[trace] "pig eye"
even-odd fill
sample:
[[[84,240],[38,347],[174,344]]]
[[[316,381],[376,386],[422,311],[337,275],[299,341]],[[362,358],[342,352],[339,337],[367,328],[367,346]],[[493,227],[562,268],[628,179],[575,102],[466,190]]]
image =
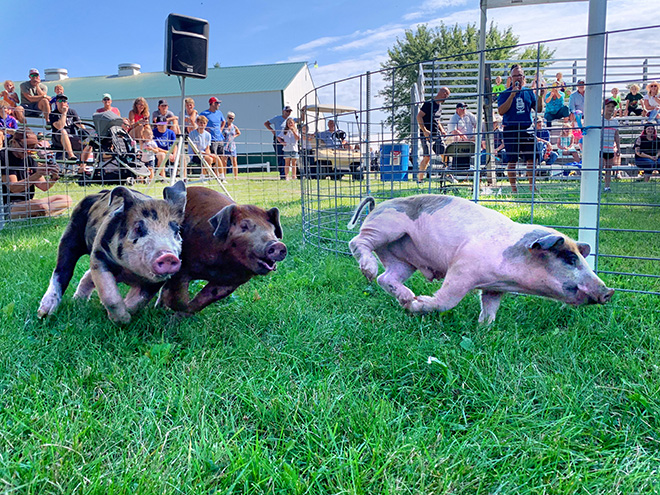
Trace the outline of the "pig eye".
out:
[[[252,226],[251,222],[250,222],[246,220],[246,221],[241,222],[240,227],[242,232],[246,232],[252,230]]]
[[[145,224],[142,220],[139,221],[135,223],[133,230],[133,234],[138,238],[144,237],[148,234],[148,230]]]
[[[174,234],[176,237],[180,237],[180,226],[176,223],[172,221],[170,221],[169,224],[170,227],[174,233]]]
[[[574,253],[571,251],[563,251],[559,253],[558,252],[558,257],[564,262],[569,265],[573,266],[577,266],[579,261],[579,257]]]

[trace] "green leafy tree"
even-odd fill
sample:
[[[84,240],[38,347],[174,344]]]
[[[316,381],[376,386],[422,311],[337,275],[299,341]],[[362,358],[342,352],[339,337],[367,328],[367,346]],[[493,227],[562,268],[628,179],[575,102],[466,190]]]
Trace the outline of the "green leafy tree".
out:
[[[388,60],[382,64],[382,68],[391,70],[385,72],[385,88],[378,93],[385,101],[384,109],[389,113],[387,123],[394,126],[395,131],[401,139],[410,135],[410,88],[418,79],[420,63],[433,60],[472,61],[465,67],[478,68],[479,30],[475,24],[469,24],[464,28],[458,25],[448,26],[442,24],[434,29],[422,24],[415,31],[407,30],[402,39],[397,38],[393,47],[388,50]],[[492,22],[486,34],[486,59],[491,60],[499,60],[536,58],[538,48],[534,45],[518,51],[515,46],[519,40],[510,27],[501,31]],[[462,79],[453,72],[444,72],[439,69],[432,74],[435,80],[446,78],[441,85],[451,85],[468,86],[453,93],[474,93],[476,89],[476,79]],[[540,58],[550,58],[555,53],[541,45]]]

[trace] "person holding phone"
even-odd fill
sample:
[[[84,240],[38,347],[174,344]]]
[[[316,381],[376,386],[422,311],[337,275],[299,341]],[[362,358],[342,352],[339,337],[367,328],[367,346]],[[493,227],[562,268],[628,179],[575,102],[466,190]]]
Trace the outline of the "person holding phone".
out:
[[[512,193],[517,193],[516,174],[515,167],[519,159],[523,158],[527,165],[527,175],[531,191],[533,188],[533,173],[532,168],[535,151],[535,138],[528,130],[532,123],[532,109],[539,113],[543,111],[543,98],[546,92],[543,82],[535,92],[525,87],[525,72],[518,63],[511,67],[510,73],[512,85],[498,96],[498,112],[503,118],[503,138],[506,150],[508,175]]]

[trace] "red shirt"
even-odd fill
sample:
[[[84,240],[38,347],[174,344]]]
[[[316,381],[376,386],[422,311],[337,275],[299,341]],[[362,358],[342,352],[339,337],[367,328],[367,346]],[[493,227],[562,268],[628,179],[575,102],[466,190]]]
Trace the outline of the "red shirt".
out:
[[[118,116],[120,116],[120,111],[115,107],[111,107],[109,110],[116,114]],[[97,113],[105,112],[106,111],[104,107],[97,109],[96,112]]]

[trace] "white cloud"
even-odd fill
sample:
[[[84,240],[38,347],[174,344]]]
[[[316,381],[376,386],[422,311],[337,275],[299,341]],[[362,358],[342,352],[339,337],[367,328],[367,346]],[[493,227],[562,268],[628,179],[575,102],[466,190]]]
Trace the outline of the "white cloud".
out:
[[[467,4],[469,0],[425,0],[418,9],[403,16],[403,19],[408,21],[415,20],[436,12],[436,11],[450,7],[454,7]]]
[[[322,37],[317,39],[294,47],[294,51],[305,51],[310,50],[321,47],[326,45],[331,44],[343,38],[344,37]]]

